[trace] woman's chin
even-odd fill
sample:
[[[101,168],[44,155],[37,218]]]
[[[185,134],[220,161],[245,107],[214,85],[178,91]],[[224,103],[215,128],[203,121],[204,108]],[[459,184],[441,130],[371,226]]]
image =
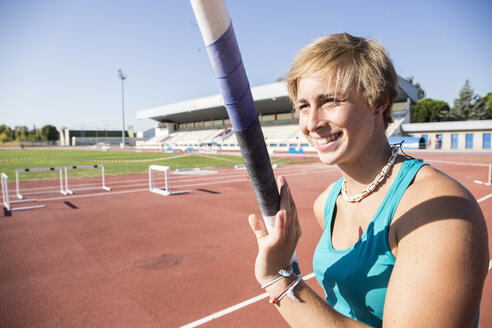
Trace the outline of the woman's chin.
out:
[[[320,161],[328,165],[334,165],[338,163],[339,155],[334,152],[322,152],[318,150],[318,156],[320,160]]]

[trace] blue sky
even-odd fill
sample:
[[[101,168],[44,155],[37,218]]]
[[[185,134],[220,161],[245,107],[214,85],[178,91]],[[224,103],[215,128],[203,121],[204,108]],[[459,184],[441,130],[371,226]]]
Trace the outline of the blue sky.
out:
[[[83,0],[0,0],[0,124],[36,126],[47,124],[78,129],[122,129],[121,84],[117,71],[121,68],[127,76],[125,83],[125,122],[139,130],[153,126],[150,120],[136,121],[136,111],[218,93],[218,89],[189,1],[185,0]],[[378,40],[388,49],[399,75],[405,77],[414,76],[431,98],[447,101],[451,106],[465,80],[469,79],[476,93],[483,95],[492,91],[492,1],[486,0],[415,0],[411,1],[377,0],[370,1],[354,0],[339,1],[295,0],[227,0],[227,4],[251,86],[270,83],[285,75],[296,52],[315,38],[331,33],[345,32]]]

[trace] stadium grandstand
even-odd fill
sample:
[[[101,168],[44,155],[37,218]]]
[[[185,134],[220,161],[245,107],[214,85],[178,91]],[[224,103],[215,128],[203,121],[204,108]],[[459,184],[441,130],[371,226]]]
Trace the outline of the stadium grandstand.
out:
[[[237,151],[239,147],[226,112],[222,97],[218,94],[206,97],[194,99],[143,110],[137,112],[137,119],[151,119],[156,121],[155,128],[147,131],[137,132],[136,148],[157,149],[168,151],[216,150]],[[278,82],[251,88],[253,98],[255,102],[267,147],[272,152],[302,153],[315,150],[307,143],[298,126],[298,114],[293,111],[285,83]],[[417,102],[417,88],[406,80],[400,77],[398,87],[398,95],[393,105],[392,114],[394,122],[387,128],[387,137],[402,136],[402,124],[410,122],[411,106]]]

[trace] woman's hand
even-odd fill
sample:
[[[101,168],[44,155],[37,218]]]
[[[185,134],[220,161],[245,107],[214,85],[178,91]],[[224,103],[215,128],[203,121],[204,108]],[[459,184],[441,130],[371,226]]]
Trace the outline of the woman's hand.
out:
[[[298,241],[302,233],[299,223],[296,207],[287,183],[283,176],[279,176],[277,180],[280,196],[280,209],[277,213],[275,219],[274,226],[269,234],[263,218],[258,218],[255,214],[248,216],[249,223],[256,236],[259,249],[255,265],[255,272],[256,278],[261,285],[277,277],[279,269],[285,269],[290,267],[290,262]]]

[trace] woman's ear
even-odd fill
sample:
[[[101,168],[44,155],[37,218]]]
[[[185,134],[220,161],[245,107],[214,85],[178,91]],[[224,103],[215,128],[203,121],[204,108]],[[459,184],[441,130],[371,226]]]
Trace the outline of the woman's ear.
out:
[[[374,109],[374,115],[382,115],[386,109],[387,109],[389,105],[389,101],[387,100],[385,100],[385,101],[381,103],[381,105]]]

